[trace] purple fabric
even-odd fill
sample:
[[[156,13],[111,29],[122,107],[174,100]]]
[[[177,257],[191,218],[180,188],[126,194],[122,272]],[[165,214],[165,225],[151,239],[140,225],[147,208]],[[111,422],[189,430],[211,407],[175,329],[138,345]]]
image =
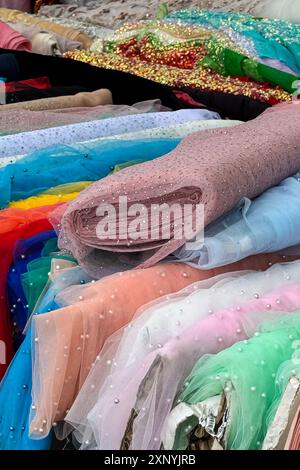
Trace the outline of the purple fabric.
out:
[[[0,7],[3,8],[14,9],[26,12],[31,12],[31,1],[29,0],[0,0]]]

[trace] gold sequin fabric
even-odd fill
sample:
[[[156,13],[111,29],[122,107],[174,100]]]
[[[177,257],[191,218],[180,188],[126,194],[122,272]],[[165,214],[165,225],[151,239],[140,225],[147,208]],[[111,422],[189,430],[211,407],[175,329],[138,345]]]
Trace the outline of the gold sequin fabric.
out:
[[[74,51],[66,53],[66,57],[85,62],[99,67],[127,72],[168,86],[197,88],[201,90],[221,92],[246,96],[250,98],[271,104],[291,100],[291,95],[279,87],[273,87],[243,78],[235,77],[224,77],[213,70],[200,65],[199,61],[207,55],[207,44],[211,37],[215,38],[222,47],[227,47],[250,57],[255,57],[253,45],[249,39],[239,42],[233,40],[225,31],[197,25],[192,25],[178,21],[153,20],[125,24],[106,39],[95,41],[90,51]]]
[[[276,101],[291,101],[291,95],[278,87],[274,88],[269,88],[254,82],[247,81],[245,82],[237,78],[225,77],[201,66],[197,66],[191,70],[183,69],[152,63],[148,63],[136,58],[128,58],[120,55],[109,53],[95,53],[87,51],[72,51],[65,54],[65,57],[80,61],[103,68],[121,71],[133,74],[166,85],[177,87],[188,87],[197,88],[203,90],[216,91],[238,95],[242,95],[265,102]]]

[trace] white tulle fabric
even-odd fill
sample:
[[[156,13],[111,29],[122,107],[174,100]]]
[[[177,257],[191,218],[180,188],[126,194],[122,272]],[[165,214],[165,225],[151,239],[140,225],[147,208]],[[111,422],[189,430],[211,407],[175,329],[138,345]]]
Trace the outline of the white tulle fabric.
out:
[[[232,127],[237,125],[242,124],[242,121],[225,119],[227,120],[211,120],[193,121],[185,123],[172,125],[164,125],[151,129],[113,136],[105,138],[97,139],[100,140],[130,140],[148,138],[177,138],[175,137],[183,138],[192,133],[204,130],[211,129],[221,128],[226,127]]]
[[[203,131],[211,129],[226,127],[231,127],[242,124],[242,121],[232,120],[222,120],[212,119],[214,120],[192,121],[186,123],[170,125],[164,125],[150,129],[139,131],[126,133],[97,139],[93,139],[81,142],[78,142],[78,145],[83,144],[91,146],[94,143],[98,143],[99,141],[120,140],[136,140],[144,138],[183,138],[194,132]],[[24,155],[18,155],[14,156],[0,158],[0,168],[4,167],[9,164],[14,163],[24,157]]]
[[[0,157],[7,157],[22,153],[25,148],[27,152],[33,152],[58,143],[68,145],[88,140],[141,130],[159,127],[160,125],[181,123],[185,122],[203,120],[216,119],[220,119],[219,114],[205,109],[183,109],[183,110],[168,112],[158,112],[116,117],[88,122],[67,125],[4,136],[0,136]]]
[[[74,437],[80,444],[82,449],[104,449],[108,450],[119,449],[136,399],[140,384],[149,370],[157,353],[172,339],[180,338],[183,331],[215,311],[235,305],[239,302],[248,300],[282,286],[284,282],[300,282],[300,262],[276,265],[265,272],[239,272],[218,276],[209,280],[194,284],[174,295],[170,295],[151,304],[142,313],[137,312],[135,319],[125,328],[111,336],[106,342],[72,407],[66,417],[66,421],[75,428]],[[146,426],[142,424],[139,437],[135,434],[138,444],[133,444],[135,448],[159,448],[160,443],[155,430],[160,429],[162,422],[155,422],[153,412],[157,405],[155,398],[147,413]],[[159,387],[155,390],[156,383],[150,383],[157,398],[161,392]],[[173,393],[177,391],[175,385]],[[180,366],[177,373],[180,374]],[[153,429],[154,423],[157,429]]]

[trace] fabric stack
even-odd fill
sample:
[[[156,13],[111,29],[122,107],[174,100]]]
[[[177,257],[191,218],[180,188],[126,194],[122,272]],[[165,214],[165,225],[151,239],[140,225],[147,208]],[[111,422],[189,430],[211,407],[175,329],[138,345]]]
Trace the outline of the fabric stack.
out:
[[[82,33],[74,28],[70,28],[55,24],[50,21],[44,21],[32,15],[16,10],[4,8],[0,8],[0,47],[19,51],[24,50],[46,55],[61,55],[67,51],[78,49],[87,48],[92,44],[92,39],[86,34]]]
[[[251,16],[246,13],[228,12],[223,1],[224,9],[168,11],[162,6],[160,19],[135,19],[112,32],[88,16],[69,19],[70,6],[55,5],[41,8],[40,12],[67,12],[61,20],[0,8],[2,43],[0,54],[0,330],[0,450],[46,450],[71,441],[77,450],[258,450],[300,449],[300,378],[299,355],[300,333],[300,104],[300,24]],[[64,37],[61,57],[32,53],[36,33]],[[82,15],[85,1],[71,7]],[[67,51],[72,40],[80,44]]]
[[[121,26],[124,22],[145,20],[154,18],[157,11],[163,12],[167,9],[174,11],[189,8],[187,9],[198,8],[229,12],[245,12],[257,17],[264,17],[285,20],[295,23],[299,23],[300,19],[299,3],[298,0],[169,0],[163,3],[158,0],[149,0],[146,2],[137,1],[124,6],[124,0],[107,0],[103,3],[98,0],[61,0],[61,2],[48,0],[37,0],[39,11],[39,15],[64,21],[74,20],[79,22],[113,28]],[[8,6],[11,8],[19,8],[12,6]]]

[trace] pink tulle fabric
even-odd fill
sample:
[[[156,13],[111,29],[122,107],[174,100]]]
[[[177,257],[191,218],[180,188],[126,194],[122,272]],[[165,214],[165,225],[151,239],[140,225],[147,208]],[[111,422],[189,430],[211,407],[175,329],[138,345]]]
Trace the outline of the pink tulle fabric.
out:
[[[274,263],[281,262],[287,258],[277,254],[252,257],[234,264],[212,270],[202,271],[180,263],[171,263],[163,264],[144,270],[135,270],[115,274],[84,286],[68,288],[58,296],[58,303],[69,306],[46,314],[33,317],[33,387],[32,394],[34,407],[30,429],[31,434],[40,437],[47,435],[53,423],[64,419],[67,411],[72,405],[93,364],[101,350],[107,338],[130,322],[134,315],[140,314],[145,307],[139,308],[160,297],[178,291],[195,282],[205,280],[220,274],[243,269],[265,270]]]
[[[90,253],[98,248],[112,251],[131,252],[155,250],[141,267],[149,266],[162,259],[184,243],[184,237],[179,240],[174,238],[174,227],[183,222],[175,217],[168,221],[161,219],[155,224],[148,224],[148,239],[130,239],[125,228],[134,218],[119,210],[119,196],[127,196],[128,206],[135,203],[143,203],[149,215],[151,204],[176,203],[183,207],[185,203],[192,205],[194,219],[196,215],[196,204],[203,204],[205,209],[204,220],[205,225],[211,222],[234,206],[243,196],[252,198],[299,170],[300,137],[299,133],[300,117],[299,106],[290,105],[280,113],[264,113],[254,120],[229,129],[216,129],[194,133],[188,136],[170,153],[153,161],[134,166],[98,181],[80,194],[69,206],[61,222],[60,247],[71,251],[80,263],[88,267],[91,262]],[[102,201],[115,207],[117,228],[108,226],[105,239],[97,237],[96,227],[102,219],[95,212]],[[150,230],[158,229],[159,237],[153,241]],[[169,239],[163,239],[162,233],[170,232]]]
[[[25,37],[9,26],[5,22],[0,21],[0,47],[6,49],[16,50],[23,51],[31,51],[32,47],[31,42]]]

